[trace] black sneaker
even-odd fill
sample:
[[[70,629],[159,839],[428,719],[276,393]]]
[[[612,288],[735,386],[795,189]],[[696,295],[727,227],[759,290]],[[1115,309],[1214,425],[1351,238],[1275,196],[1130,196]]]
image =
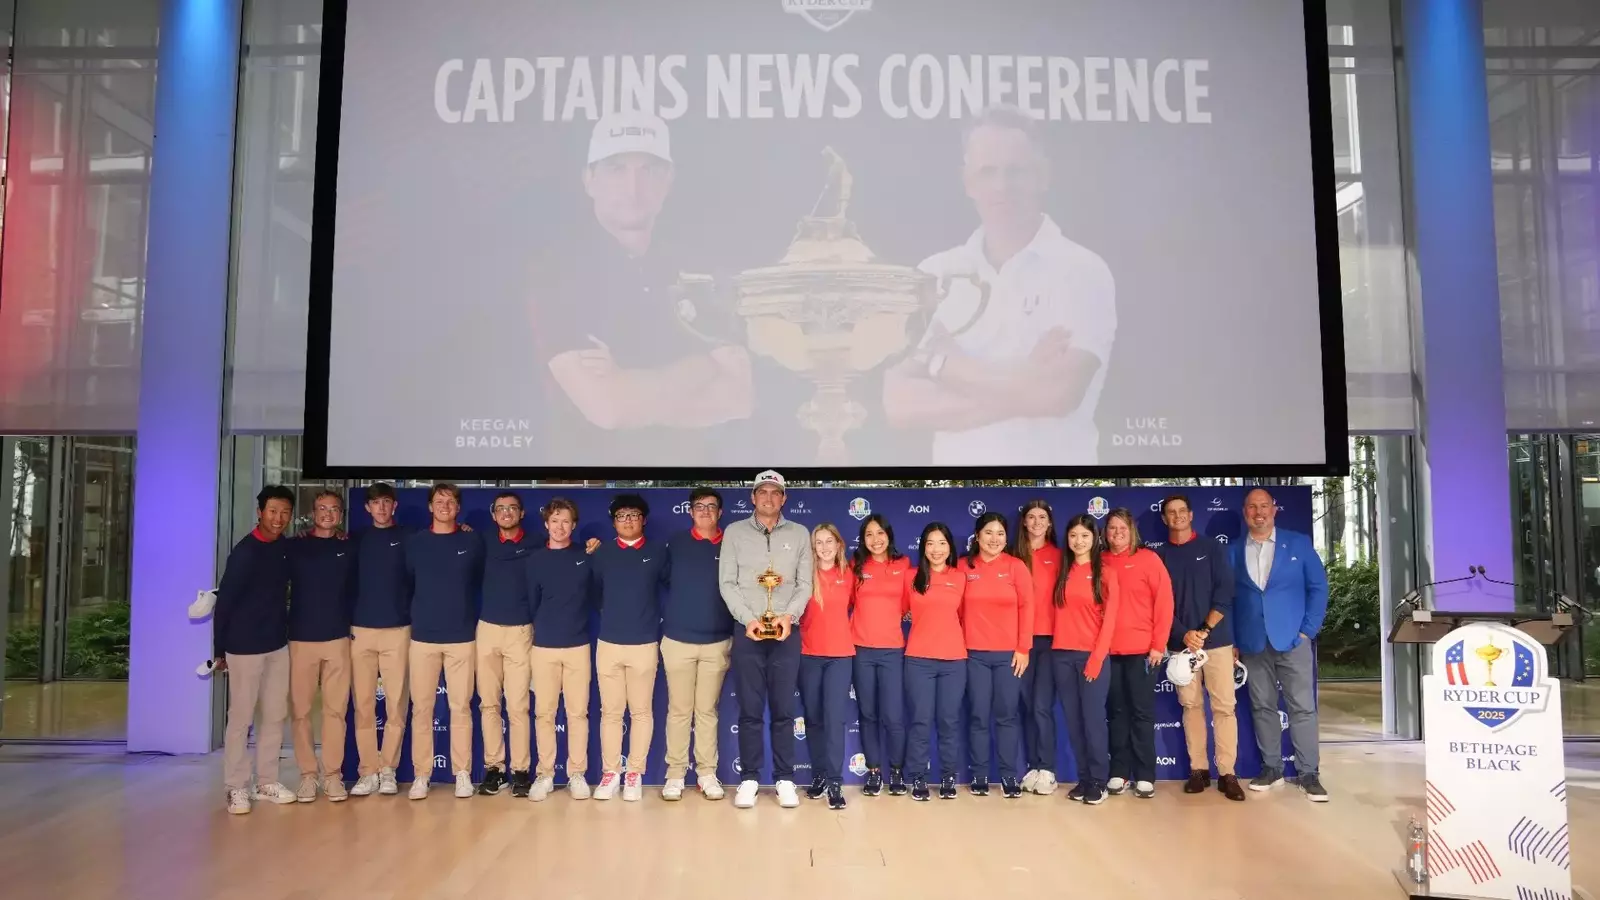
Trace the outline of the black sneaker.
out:
[[[499,767],[488,767],[485,772],[484,777],[476,792],[481,795],[497,795],[508,782]]]
[[[891,768],[888,789],[890,794],[897,796],[906,794],[908,789],[900,768]]]
[[[1284,776],[1283,769],[1263,768],[1260,774],[1249,783],[1250,790],[1258,792],[1265,792],[1283,783]]]
[[[1315,773],[1302,775],[1297,779],[1299,785],[1306,795],[1308,799],[1314,802],[1328,802],[1330,798],[1328,792],[1320,782],[1319,776]]]
[[[814,776],[811,782],[805,790],[808,799],[815,800],[822,798],[827,789],[828,783],[828,779],[819,774]]]
[[[877,770],[870,770],[866,776],[862,791],[863,796],[878,796],[881,792],[883,788],[883,778],[881,772]]]
[[[939,795],[941,799],[955,799],[957,796],[956,780],[954,775],[946,775],[942,777],[939,790]]]
[[[990,784],[986,776],[974,776],[969,785],[969,790],[973,795],[980,796],[987,796],[990,792]]]
[[[927,801],[931,798],[925,775],[918,775],[913,778],[910,788],[910,792],[913,800],[918,801]],[[902,793],[905,786],[902,782]]]
[[[526,798],[530,795],[532,781],[530,773],[526,771],[514,772],[512,774],[512,796],[515,798]]]
[[[842,782],[838,779],[833,779],[828,781],[826,791],[826,795],[829,808],[833,810],[837,810],[844,809],[847,804],[842,792]]]
[[[1068,792],[1067,797],[1071,801],[1083,801],[1088,789],[1089,782],[1085,781],[1080,781]]]
[[[1015,799],[1020,797],[1022,793],[1022,789],[1019,781],[1015,778],[1007,777],[1002,779],[1001,783],[1004,797],[1008,799]]]
[[[1097,782],[1089,782],[1084,790],[1083,801],[1086,805],[1098,805],[1104,802],[1107,798],[1107,792],[1104,786]]]

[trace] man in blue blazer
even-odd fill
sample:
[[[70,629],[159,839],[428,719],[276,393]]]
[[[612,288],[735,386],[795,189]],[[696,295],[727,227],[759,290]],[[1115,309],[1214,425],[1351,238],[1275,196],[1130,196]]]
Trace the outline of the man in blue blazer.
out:
[[[1244,512],[1249,534],[1229,548],[1236,580],[1233,620],[1235,645],[1249,672],[1248,688],[1256,737],[1262,760],[1261,774],[1249,784],[1252,791],[1268,791],[1284,781],[1278,701],[1281,685],[1300,787],[1311,801],[1324,802],[1330,799],[1320,780],[1313,642],[1326,616],[1329,589],[1326,572],[1309,536],[1275,528],[1276,502],[1267,490],[1258,488],[1247,494]]]

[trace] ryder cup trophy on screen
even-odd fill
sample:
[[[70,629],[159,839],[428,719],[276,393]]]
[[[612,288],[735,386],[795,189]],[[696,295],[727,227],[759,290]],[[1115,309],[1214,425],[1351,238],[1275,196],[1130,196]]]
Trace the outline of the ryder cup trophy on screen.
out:
[[[754,355],[768,358],[812,382],[814,394],[795,411],[800,424],[819,437],[815,463],[842,466],[851,462],[844,436],[867,420],[867,409],[848,393],[851,382],[908,354],[925,331],[948,285],[915,268],[880,261],[861,239],[855,223],[847,217],[853,181],[843,158],[829,146],[823,152],[829,163],[829,180],[811,214],[803,217],[784,256],[776,265],[749,269],[733,278],[734,310],[744,324],[744,341]],[[712,276],[684,275],[678,285],[678,311],[687,328],[695,306],[690,298],[715,290]],[[979,285],[977,308],[962,313],[951,335],[967,330],[982,314],[990,292],[975,276],[963,276]]]

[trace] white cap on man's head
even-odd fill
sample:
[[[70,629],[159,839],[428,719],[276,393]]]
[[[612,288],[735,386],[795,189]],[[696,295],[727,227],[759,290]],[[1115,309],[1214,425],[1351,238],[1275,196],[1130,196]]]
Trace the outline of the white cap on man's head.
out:
[[[618,154],[634,152],[647,154],[671,163],[669,130],[663,120],[649,113],[632,111],[607,114],[594,126],[588,152],[588,164],[593,164]]]
[[[767,484],[771,484],[775,485],[781,489],[786,489],[786,483],[784,478],[781,474],[774,470],[767,470],[758,474],[753,480],[752,489],[755,490]]]

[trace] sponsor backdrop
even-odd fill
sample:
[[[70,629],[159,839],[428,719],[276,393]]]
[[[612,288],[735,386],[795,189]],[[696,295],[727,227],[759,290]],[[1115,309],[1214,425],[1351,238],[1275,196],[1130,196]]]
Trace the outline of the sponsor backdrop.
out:
[[[1027,500],[1042,497],[1051,501],[1059,525],[1071,516],[1087,510],[1102,519],[1110,510],[1124,505],[1136,512],[1140,533],[1147,542],[1159,542],[1166,534],[1157,507],[1173,488],[1147,488],[793,489],[789,494],[784,516],[811,527],[831,521],[845,534],[852,550],[857,544],[858,520],[876,511],[891,521],[900,549],[914,557],[916,539],[927,522],[944,521],[960,541],[970,536],[975,518],[992,509],[1012,515]],[[580,509],[579,540],[614,537],[604,510],[617,490],[536,488],[516,490],[528,512],[526,524],[534,538],[542,533],[537,510],[555,495],[574,499]],[[1246,532],[1241,511],[1246,487],[1185,489],[1194,507],[1197,530],[1220,540],[1235,541]],[[1189,773],[1176,690],[1163,676],[1157,686],[1156,723],[1158,778],[1181,779]],[[663,541],[674,532],[690,527],[687,488],[638,490],[652,507],[645,529],[647,540]],[[739,781],[744,769],[737,750],[737,705],[731,681],[724,686],[719,723],[719,778],[726,783]],[[1274,492],[1280,506],[1278,526],[1309,533],[1312,507],[1309,487],[1278,487]],[[450,782],[448,709],[441,677],[433,719],[434,781]],[[662,674],[655,689],[656,727],[644,775],[647,784],[664,782],[666,683]],[[1239,776],[1254,777],[1260,766],[1246,688],[1238,690]],[[475,529],[491,536],[496,528],[488,513],[497,488],[470,488],[463,491],[464,519]],[[400,489],[399,523],[404,527],[421,528],[428,524],[425,489]],[[852,713],[847,730],[845,782],[859,784],[865,771],[858,722]],[[752,513],[747,488],[723,488],[725,526]],[[600,774],[598,687],[594,687],[590,705],[590,783],[597,782]],[[1058,778],[1076,780],[1076,765],[1058,709]],[[798,781],[808,782],[811,770],[804,721],[796,721]],[[557,783],[565,783],[565,708],[558,713]],[[358,490],[350,503],[350,525],[355,530],[369,525]],[[346,778],[356,779],[357,758],[352,727],[347,738]],[[474,731],[474,779],[482,778],[481,726]],[[400,781],[411,780],[409,736],[398,773]],[[1284,732],[1282,752],[1292,774],[1293,750]],[[387,725],[382,702],[378,704],[380,734]],[[770,781],[769,760],[762,760],[762,781]],[[964,725],[959,739],[965,758],[968,733]],[[966,764],[957,767],[963,781],[968,778]],[[939,771],[935,741],[933,771]]]

